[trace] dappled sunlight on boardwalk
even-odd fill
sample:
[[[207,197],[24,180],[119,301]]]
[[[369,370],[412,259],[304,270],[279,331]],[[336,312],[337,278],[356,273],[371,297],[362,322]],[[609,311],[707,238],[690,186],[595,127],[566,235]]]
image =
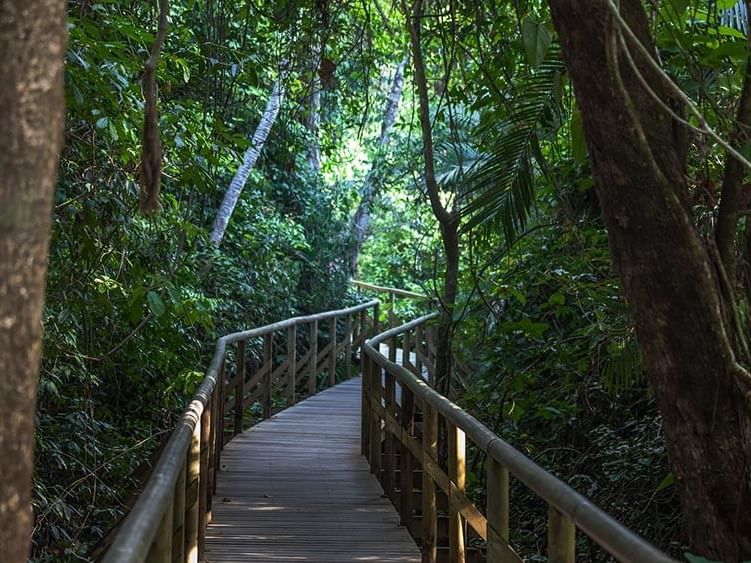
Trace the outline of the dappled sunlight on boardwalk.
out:
[[[216,495],[213,504],[213,523],[208,527],[206,560],[212,563],[250,561],[296,561],[326,563],[353,562],[419,562],[421,554],[406,530],[399,525],[399,519],[390,502],[382,496],[382,490],[360,453],[360,379],[355,379],[327,390],[259,424],[233,440],[224,450]]]

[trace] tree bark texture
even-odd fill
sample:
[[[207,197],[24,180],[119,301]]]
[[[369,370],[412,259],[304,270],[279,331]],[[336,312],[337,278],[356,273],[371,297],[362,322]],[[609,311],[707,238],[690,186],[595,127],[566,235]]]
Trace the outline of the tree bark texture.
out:
[[[357,273],[360,253],[369,229],[372,210],[373,205],[378,194],[378,185],[376,181],[377,168],[390,143],[390,134],[397,117],[402,96],[404,81],[404,72],[407,62],[406,58],[399,63],[395,70],[385,110],[378,142],[376,158],[372,163],[361,188],[361,199],[353,218],[350,230],[352,239],[350,254],[350,263],[353,273]]]
[[[30,502],[33,464],[35,400],[42,331],[42,314],[52,201],[64,120],[63,63],[65,52],[65,2],[61,0],[3,0],[0,4],[0,51],[5,54],[0,69],[0,127],[4,134],[4,145],[0,157],[0,561],[12,563],[22,563],[28,559],[32,517]]]
[[[225,234],[230,219],[242,192],[247,182],[250,173],[256,163],[278,115],[284,93],[283,76],[275,82],[264,112],[251,140],[251,144],[246,151],[242,162],[226,191],[216,217],[210,239],[214,245],[219,246]]]
[[[626,57],[609,0],[548,0],[582,116],[603,215],[607,227],[611,249],[635,323],[647,370],[663,418],[666,444],[677,489],[680,493],[686,536],[693,552],[714,559],[734,561],[751,559],[751,419],[749,373],[739,365],[723,311],[724,307],[716,265],[692,222],[685,174],[685,133],[646,89]],[[654,49],[641,0],[620,0],[620,10],[627,23],[651,53]],[[651,69],[629,39],[625,39],[640,74],[663,103],[671,104],[666,83]]]
[[[409,24],[414,70],[414,78],[418,94],[420,120],[423,144],[424,178],[432,210],[439,223],[446,263],[444,273],[441,307],[436,346],[436,389],[448,396],[451,387],[453,316],[458,290],[458,279],[460,254],[459,227],[459,216],[456,211],[447,209],[442,202],[435,172],[435,163],[427,81],[421,42],[421,28],[423,13],[423,0],[414,0]]]

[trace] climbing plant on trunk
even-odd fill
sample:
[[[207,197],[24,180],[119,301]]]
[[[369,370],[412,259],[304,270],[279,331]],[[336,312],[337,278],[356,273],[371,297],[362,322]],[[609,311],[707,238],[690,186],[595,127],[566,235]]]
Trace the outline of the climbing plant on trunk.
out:
[[[645,53],[655,53],[649,22],[640,0],[622,0],[618,9],[610,0],[549,0],[583,120],[584,129],[593,164],[597,190],[614,260],[634,318],[647,371],[663,418],[666,443],[674,477],[681,499],[686,535],[692,551],[709,558],[730,561],[751,559],[751,512],[747,509],[751,488],[751,381],[738,324],[734,291],[713,240],[704,240],[693,223],[686,174],[687,135],[684,126],[669,112],[678,96]],[[619,8],[623,21],[614,16]]]
[[[34,418],[38,368],[41,350],[41,322],[47,264],[51,210],[63,123],[63,60],[65,52],[65,2],[58,0],[39,0],[35,2],[7,0],[0,7],[0,49],[9,55],[0,67],[0,122],[6,141],[0,156],[0,471],[3,480],[0,489],[0,560],[10,563],[21,563],[28,559],[32,519],[30,501],[34,443]]]

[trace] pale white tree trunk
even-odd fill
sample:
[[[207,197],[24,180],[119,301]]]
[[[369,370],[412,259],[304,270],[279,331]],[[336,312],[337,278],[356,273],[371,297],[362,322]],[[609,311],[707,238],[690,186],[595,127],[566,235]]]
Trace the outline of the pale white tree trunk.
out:
[[[350,263],[353,273],[357,273],[360,252],[368,231],[370,223],[372,207],[378,192],[378,185],[375,177],[380,158],[387,149],[390,143],[390,133],[396,120],[403,92],[404,78],[404,70],[407,63],[406,56],[395,70],[383,118],[378,144],[377,158],[372,162],[371,167],[365,179],[360,192],[361,199],[352,221],[350,230],[351,234]]]
[[[321,90],[320,79],[318,75],[319,71],[321,56],[321,50],[320,45],[316,43],[313,48],[312,59],[313,60],[311,82],[310,86],[311,90],[309,100],[309,115],[307,120],[307,124],[311,137],[311,143],[308,150],[307,160],[312,170],[317,173],[320,171],[321,163],[319,132],[319,125],[321,101]]]
[[[283,81],[284,75],[275,82],[264,112],[252,138],[251,143],[244,155],[243,161],[226,191],[216,217],[210,239],[214,245],[219,246],[223,238],[230,219],[238,201],[239,197],[247,182],[250,173],[255,165],[267,139],[273,125],[277,118],[284,93]]]

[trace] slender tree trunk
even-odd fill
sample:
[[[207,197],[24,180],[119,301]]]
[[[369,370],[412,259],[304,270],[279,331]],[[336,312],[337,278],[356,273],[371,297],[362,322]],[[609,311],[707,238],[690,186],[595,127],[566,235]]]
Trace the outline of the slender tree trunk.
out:
[[[318,75],[318,70],[320,66],[321,52],[320,44],[317,43],[313,48],[312,56],[310,92],[309,101],[309,113],[306,124],[311,136],[311,143],[309,147],[307,160],[311,169],[316,173],[320,172],[321,164],[319,129],[319,125],[321,102],[321,88],[320,79]],[[316,37],[315,41],[319,41]]]
[[[640,74],[663,103],[657,103],[628,62],[609,0],[548,0],[581,111],[594,171],[597,189],[613,255],[634,318],[647,370],[663,419],[666,444],[677,489],[680,493],[686,536],[693,552],[715,560],[734,561],[751,559],[751,414],[750,404],[751,376],[736,360],[736,349],[730,339],[734,332],[722,310],[733,305],[724,302],[716,263],[693,225],[684,170],[685,147],[681,127],[664,111],[671,98],[666,86],[629,39],[625,39]],[[649,52],[655,52],[641,0],[621,0],[619,10]]]
[[[441,201],[440,192],[435,173],[435,164],[428,92],[426,75],[421,43],[421,26],[423,14],[423,0],[414,0],[409,26],[414,68],[414,79],[417,87],[419,103],[419,114],[423,143],[424,174],[426,186],[432,210],[439,223],[446,261],[441,300],[441,314],[439,322],[436,349],[436,387],[441,393],[448,394],[451,388],[453,315],[457,296],[460,250],[458,230],[459,226],[459,214],[454,210],[447,210]]]
[[[407,62],[406,56],[396,67],[381,127],[376,156],[367,174],[360,192],[361,199],[353,218],[350,230],[352,240],[350,250],[350,263],[353,273],[357,274],[359,258],[369,228],[373,204],[378,194],[378,185],[376,181],[377,169],[390,144],[390,134],[397,117],[403,92],[404,78],[404,72]]]
[[[284,92],[283,81],[285,76],[281,76],[275,83],[261,119],[252,138],[250,146],[246,151],[242,163],[238,169],[225,194],[217,214],[210,239],[214,245],[219,246],[223,238],[230,219],[251,171],[255,165],[278,115]]]
[[[65,51],[65,2],[61,0],[4,0],[0,5],[0,49],[5,55],[0,71],[0,127],[4,132],[5,142],[0,154],[0,477],[0,562],[21,563],[28,559],[32,521],[30,501],[33,464],[35,400],[42,331],[41,322],[47,263],[51,209],[63,124],[63,63]]]

